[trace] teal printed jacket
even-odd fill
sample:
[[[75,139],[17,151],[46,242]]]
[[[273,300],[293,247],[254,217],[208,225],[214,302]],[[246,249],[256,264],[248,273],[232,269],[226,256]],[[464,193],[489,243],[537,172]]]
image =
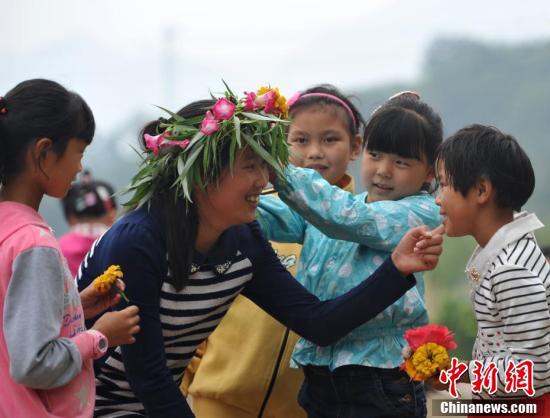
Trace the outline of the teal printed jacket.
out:
[[[287,183],[276,183],[280,199],[262,195],[258,210],[258,219],[267,238],[272,241],[301,243],[303,247],[296,278],[304,286],[323,301],[342,294],[355,286],[379,267],[410,228],[424,224],[433,229],[442,222],[433,197],[426,191],[394,201],[389,200],[366,203],[367,192],[354,195],[328,183],[316,171],[290,166],[286,169]],[[372,320],[357,328],[333,345],[323,348],[301,337],[293,353],[293,366],[316,365],[327,366],[331,369],[346,365],[360,365],[384,368],[398,367],[402,362],[401,350],[405,345],[403,335],[406,330],[427,324],[428,317],[424,299],[424,286],[422,274],[415,274],[418,285]]]

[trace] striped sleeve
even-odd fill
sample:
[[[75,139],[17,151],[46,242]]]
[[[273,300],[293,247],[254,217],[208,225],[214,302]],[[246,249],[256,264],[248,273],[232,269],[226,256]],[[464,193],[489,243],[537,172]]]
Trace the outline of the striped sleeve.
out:
[[[520,240],[518,245],[510,250],[505,264],[499,266],[492,272],[488,282],[490,288],[484,294],[492,299],[485,302],[494,305],[503,325],[501,329],[504,345],[508,348],[508,352],[498,352],[484,359],[485,367],[492,363],[498,366],[498,385],[497,394],[505,394],[504,390],[506,381],[505,374],[509,361],[513,360],[516,364],[520,361],[528,359],[532,360],[534,364],[534,385],[538,390],[542,387],[536,383],[547,381],[550,371],[548,364],[548,360],[550,353],[550,316],[547,298],[547,291],[542,273],[547,273],[547,263],[546,268],[535,271],[523,266],[531,264],[525,259],[535,257],[539,251],[534,240]],[[479,292],[476,297],[480,297]]]

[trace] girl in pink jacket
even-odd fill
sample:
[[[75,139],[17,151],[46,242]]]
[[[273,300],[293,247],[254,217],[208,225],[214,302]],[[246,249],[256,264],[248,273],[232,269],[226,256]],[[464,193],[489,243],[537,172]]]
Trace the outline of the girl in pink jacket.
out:
[[[91,110],[81,97],[52,81],[38,79],[22,82],[0,99],[0,323],[0,383],[0,418],[29,417],[67,417],[76,418],[93,416],[95,388],[92,360],[103,355],[109,346],[133,342],[138,326],[137,307],[131,306],[122,311],[105,313],[89,331],[85,329],[84,318],[97,315],[120,299],[114,290],[102,296],[90,286],[79,294],[51,229],[39,214],[38,209],[44,194],[59,198],[64,196],[81,167],[80,163],[84,150],[92,140],[95,124]]]

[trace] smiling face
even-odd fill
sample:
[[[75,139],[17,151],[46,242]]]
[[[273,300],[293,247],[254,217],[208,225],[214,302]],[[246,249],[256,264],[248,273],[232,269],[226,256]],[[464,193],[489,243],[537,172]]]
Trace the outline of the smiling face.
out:
[[[296,166],[314,169],[320,173],[331,184],[337,183],[346,173],[349,162],[356,159],[360,151],[361,140],[360,136],[352,137],[346,126],[346,115],[343,110],[335,106],[317,107],[308,108],[298,111],[294,117],[289,129],[288,138],[291,153],[290,162]]]
[[[432,181],[433,177],[433,170],[424,158],[422,161],[414,158],[405,158],[396,154],[380,152],[372,150],[365,149],[363,153],[362,167],[361,169],[363,182],[368,192],[367,202],[373,202],[383,200],[395,200],[418,193],[424,184]]]
[[[206,191],[196,191],[195,195],[198,209],[199,218],[206,223],[222,230],[234,225],[252,222],[255,218],[255,214],[259,201],[259,196],[263,188],[267,185],[269,178],[269,170],[266,162],[247,147],[237,152],[232,173],[227,167],[221,177],[218,184],[208,185]]]

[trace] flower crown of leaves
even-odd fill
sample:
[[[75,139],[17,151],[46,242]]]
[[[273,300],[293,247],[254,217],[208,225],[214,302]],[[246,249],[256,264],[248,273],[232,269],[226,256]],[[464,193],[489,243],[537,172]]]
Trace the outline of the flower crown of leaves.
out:
[[[218,180],[223,168],[220,156],[220,152],[223,147],[229,147],[229,166],[232,171],[237,150],[247,146],[271,166],[278,177],[283,178],[283,169],[288,163],[288,150],[285,127],[288,123],[288,104],[277,88],[262,87],[256,92],[245,92],[245,97],[239,99],[224,82],[226,89],[221,98],[211,97],[217,102],[202,116],[185,118],[168,110],[160,108],[170,115],[170,119],[161,121],[158,125],[157,135],[143,134],[146,148],[140,168],[125,191],[134,192],[132,198],[124,205],[133,208],[143,205],[150,200],[158,187],[165,187],[158,184],[158,179],[167,172],[173,172],[176,179],[170,187],[175,188],[176,197],[192,202],[191,195],[194,188],[199,187],[203,189],[209,184]]]

